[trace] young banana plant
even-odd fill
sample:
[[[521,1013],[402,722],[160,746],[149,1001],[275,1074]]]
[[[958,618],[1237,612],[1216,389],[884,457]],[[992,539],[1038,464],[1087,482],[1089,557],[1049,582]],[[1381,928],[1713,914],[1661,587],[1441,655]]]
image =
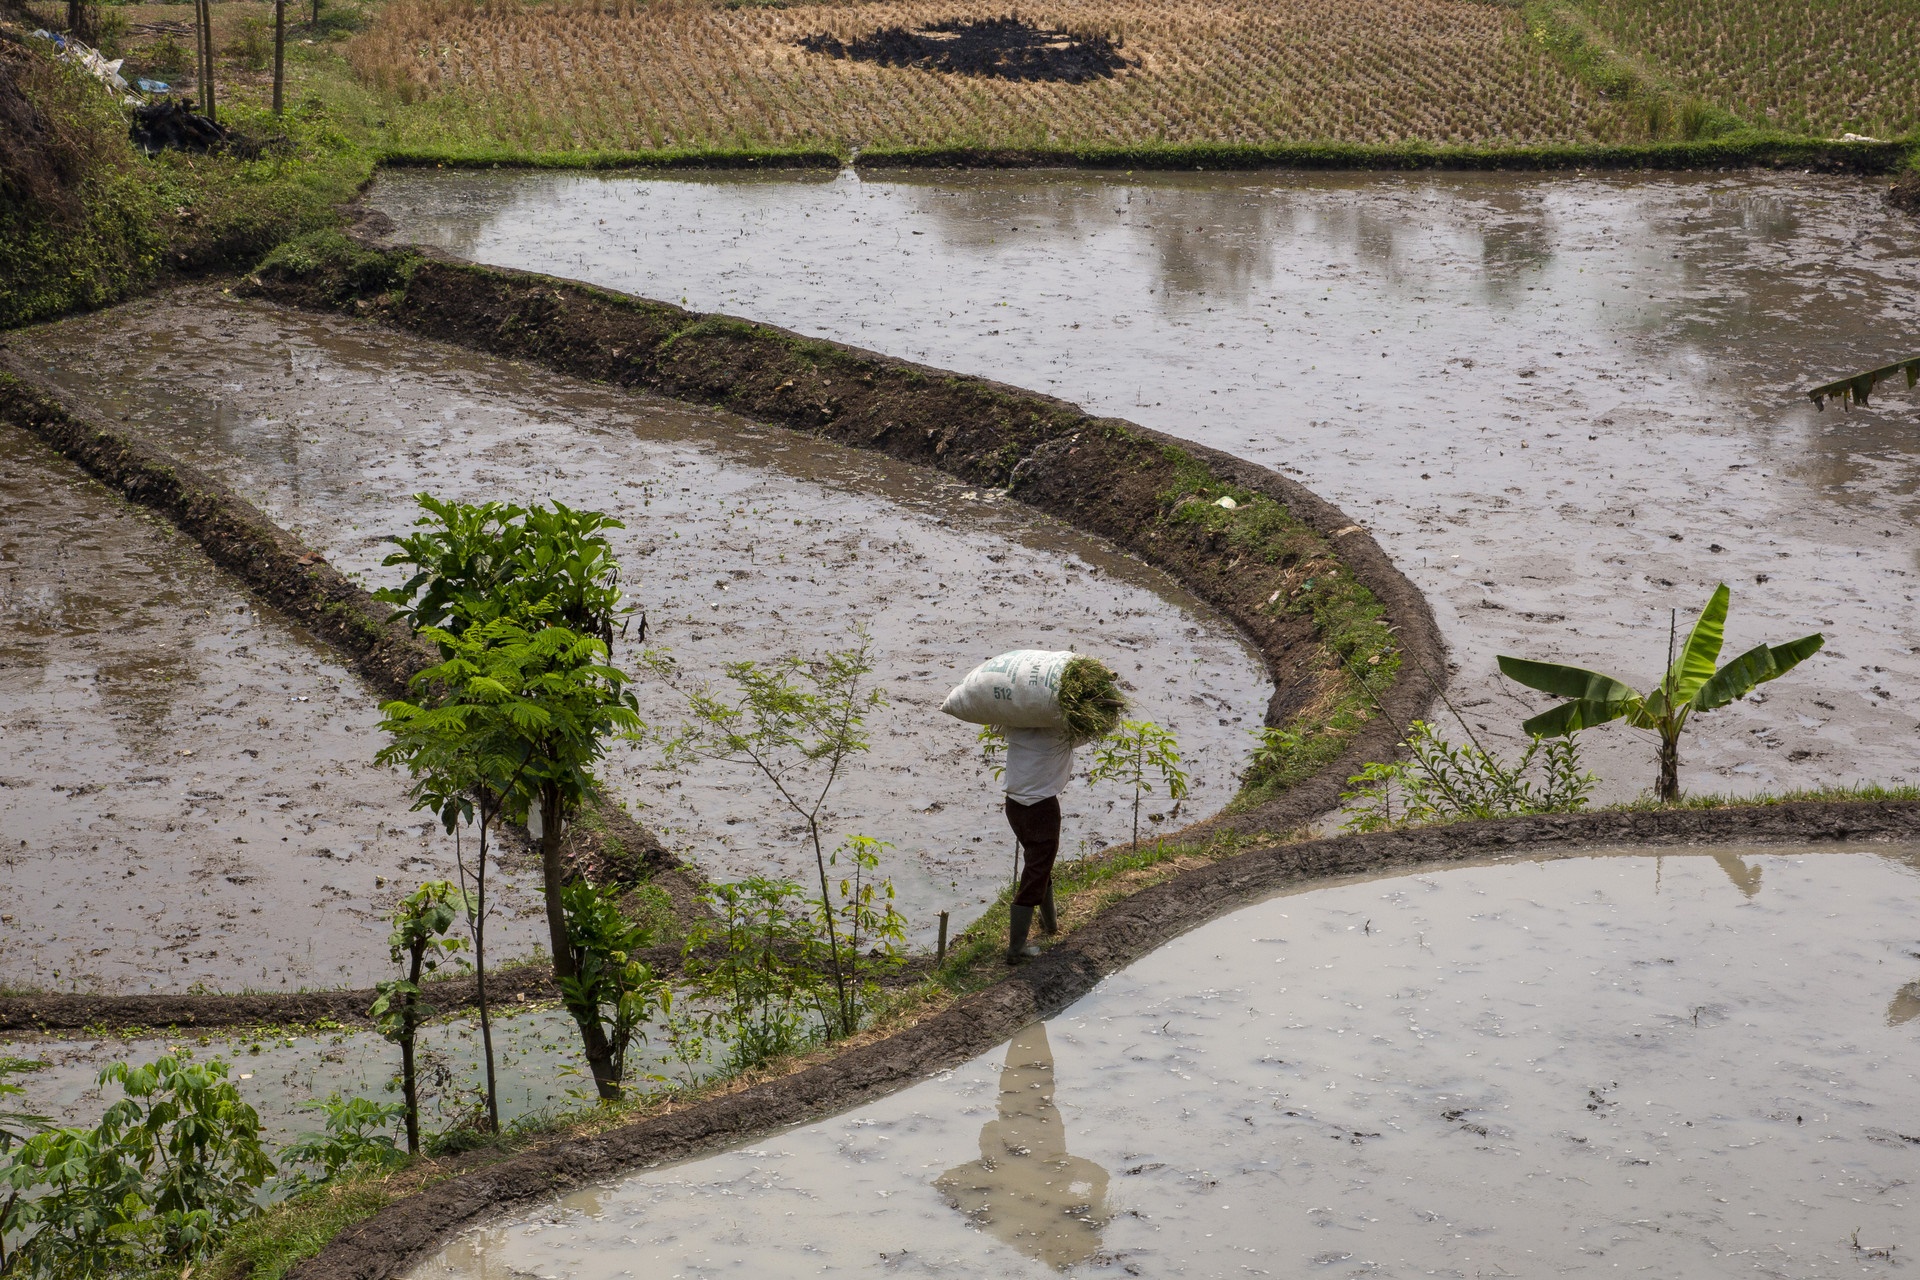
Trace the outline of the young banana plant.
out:
[[[1660,737],[1657,793],[1662,804],[1678,801],[1679,740],[1692,714],[1722,707],[1745,696],[1759,685],[1782,675],[1824,646],[1824,635],[1816,633],[1777,647],[1761,644],[1717,668],[1730,600],[1729,587],[1719,585],[1676,654],[1672,637],[1669,646],[1670,667],[1659,685],[1644,695],[1614,677],[1567,665],[1500,656],[1497,661],[1503,673],[1520,684],[1569,700],[1526,721],[1521,728],[1531,736],[1556,737],[1622,718],[1631,726],[1654,731]]]

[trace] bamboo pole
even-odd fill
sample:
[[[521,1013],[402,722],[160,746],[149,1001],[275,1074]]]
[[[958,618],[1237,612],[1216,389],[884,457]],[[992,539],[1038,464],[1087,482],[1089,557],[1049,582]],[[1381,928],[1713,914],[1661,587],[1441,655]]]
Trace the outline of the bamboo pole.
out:
[[[274,0],[274,54],[272,110],[276,116],[283,114],[284,59],[285,47],[285,0]]]

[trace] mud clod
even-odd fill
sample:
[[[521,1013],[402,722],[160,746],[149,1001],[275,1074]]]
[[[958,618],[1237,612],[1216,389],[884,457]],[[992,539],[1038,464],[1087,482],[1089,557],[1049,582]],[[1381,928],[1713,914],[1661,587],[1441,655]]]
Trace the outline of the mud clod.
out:
[[[802,49],[827,56],[882,65],[1022,81],[1085,82],[1109,77],[1132,64],[1114,39],[1104,34],[1081,34],[1035,26],[1014,15],[976,20],[950,20],[915,29],[898,26],[878,29],[847,42],[829,33],[810,35],[797,42]]]

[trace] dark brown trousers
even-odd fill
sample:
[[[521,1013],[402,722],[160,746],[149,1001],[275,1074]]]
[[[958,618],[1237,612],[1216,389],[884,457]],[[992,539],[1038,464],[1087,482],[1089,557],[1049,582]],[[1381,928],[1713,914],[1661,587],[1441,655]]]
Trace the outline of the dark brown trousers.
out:
[[[1037,907],[1043,903],[1047,895],[1060,841],[1061,811],[1058,797],[1050,797],[1031,805],[1024,805],[1009,799],[1004,803],[1008,821],[1022,848],[1024,855],[1022,875],[1012,901],[1019,905]]]

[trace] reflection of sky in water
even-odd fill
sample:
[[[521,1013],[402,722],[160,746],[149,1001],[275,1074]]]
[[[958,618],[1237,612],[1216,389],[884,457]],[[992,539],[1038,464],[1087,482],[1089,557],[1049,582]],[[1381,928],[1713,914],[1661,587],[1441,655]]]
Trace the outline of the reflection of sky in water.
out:
[[[1454,647],[1456,702],[1510,732],[1527,708],[1495,679],[1494,655],[1518,650],[1654,678],[1670,608],[1695,609],[1718,580],[1735,585],[1734,644],[1828,631],[1829,651],[1755,703],[1715,713],[1684,758],[1685,786],[1724,790],[1912,776],[1920,757],[1908,694],[1920,636],[1911,623],[1914,399],[1900,390],[1865,412],[1816,414],[1799,389],[1920,341],[1920,226],[1886,209],[1872,182],[1802,176],[964,174],[654,177],[392,175],[373,194],[406,235],[472,256],[741,314],[1046,391],[1287,470],[1364,521],[1428,595]],[[1618,726],[1587,738],[1609,798],[1627,798],[1651,781],[1650,750]]]
[[[415,1277],[863,1275],[1236,1275],[1557,1275],[1596,1270],[1695,1276],[1852,1274],[1861,1263],[1850,1245],[1914,1247],[1915,1114],[1920,1112],[1914,986],[1920,971],[1920,849],[1868,852],[1752,850],[1648,856],[1642,853],[1437,870],[1278,898],[1204,926],[1110,979],[1036,1033],[862,1110],[766,1139],[755,1147],[634,1176],[461,1237]]]

